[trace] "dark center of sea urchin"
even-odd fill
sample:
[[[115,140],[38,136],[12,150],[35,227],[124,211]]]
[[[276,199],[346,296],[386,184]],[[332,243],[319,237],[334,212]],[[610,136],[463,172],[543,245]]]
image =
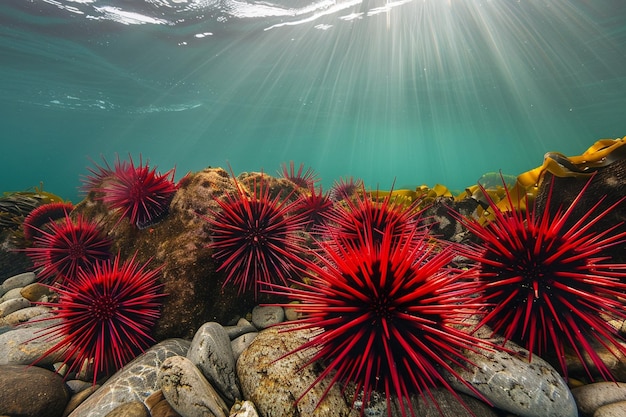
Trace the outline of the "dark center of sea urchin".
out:
[[[78,260],[84,258],[86,255],[86,249],[83,243],[81,242],[72,242],[68,247],[68,255],[71,259]]]
[[[93,300],[92,304],[90,306],[89,311],[92,317],[100,321],[107,321],[115,317],[116,314],[119,307],[119,303],[115,299],[109,295],[101,295]]]
[[[283,226],[284,218],[278,211],[261,201],[250,201],[251,218],[246,230],[243,231],[248,245],[260,248],[264,247],[271,240],[273,244],[280,246],[283,238],[287,233],[287,229]]]

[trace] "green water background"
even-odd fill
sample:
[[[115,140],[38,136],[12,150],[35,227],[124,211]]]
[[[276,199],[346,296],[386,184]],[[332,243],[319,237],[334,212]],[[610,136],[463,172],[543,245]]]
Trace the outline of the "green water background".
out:
[[[48,4],[9,0],[0,4],[0,105],[1,165],[0,191],[23,190],[43,182],[45,189],[77,202],[80,196],[77,190],[91,160],[114,160],[116,154],[147,158],[162,171],[177,167],[177,179],[188,171],[230,164],[235,172],[263,170],[273,175],[283,162],[293,161],[315,168],[327,189],[339,177],[354,176],[387,190],[395,180],[396,188],[442,183],[456,190],[472,184],[486,172],[499,171],[515,175],[540,165],[547,150],[577,156],[598,139],[626,137],[626,1],[507,1],[412,1],[374,15],[374,2],[325,15],[305,23],[284,25],[286,18],[217,18],[206,11],[178,25],[126,25],[59,11]]]

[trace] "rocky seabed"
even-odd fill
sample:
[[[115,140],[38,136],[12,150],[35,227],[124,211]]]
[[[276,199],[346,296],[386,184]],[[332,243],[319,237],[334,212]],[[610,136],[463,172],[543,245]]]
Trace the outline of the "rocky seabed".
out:
[[[50,323],[37,321],[51,314],[49,308],[35,305],[36,301],[45,301],[50,294],[47,288],[37,283],[34,273],[25,273],[7,279],[0,287],[0,416],[41,417],[132,417],[233,417],[360,416],[359,401],[353,409],[350,404],[354,394],[335,386],[331,387],[323,401],[318,401],[327,387],[326,380],[306,391],[320,374],[321,366],[306,366],[312,352],[304,350],[285,356],[310,338],[311,330],[285,331],[282,321],[296,319],[294,311],[272,306],[257,306],[252,312],[250,321],[242,319],[234,326],[225,326],[209,321],[198,329],[193,340],[167,339],[150,348],[100,385],[94,385],[91,376],[81,371],[67,376],[55,357],[47,357],[35,366],[30,365],[52,346],[55,341],[40,337],[43,327]],[[468,352],[468,359],[477,367],[458,372],[491,402],[491,406],[468,395],[466,386],[449,376],[450,384],[457,390],[465,405],[447,390],[433,388],[431,397],[415,396],[411,401],[416,417],[444,416],[513,417],[626,417],[626,382],[598,382],[570,389],[551,365],[534,355],[530,362],[521,355],[498,351],[479,354]],[[376,396],[362,412],[367,417],[388,416],[387,404],[383,396]],[[391,416],[402,416],[400,408],[392,402]],[[524,349],[508,343],[509,351],[524,353]]]

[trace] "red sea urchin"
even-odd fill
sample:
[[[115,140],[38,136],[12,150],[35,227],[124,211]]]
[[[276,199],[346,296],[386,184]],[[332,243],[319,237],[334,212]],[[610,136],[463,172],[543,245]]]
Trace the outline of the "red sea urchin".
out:
[[[82,215],[78,215],[74,222],[66,212],[64,217],[58,221],[48,223],[45,228],[35,228],[36,232],[33,239],[33,246],[24,250],[34,263],[35,268],[42,268],[38,275],[40,279],[51,278],[56,281],[63,281],[67,279],[73,279],[81,268],[89,270],[96,261],[110,259],[110,252],[111,242],[100,229],[97,223],[85,219]]]
[[[140,156],[139,165],[135,166],[131,157],[128,161],[122,161],[118,158],[111,172],[108,167],[91,171],[97,177],[102,179],[101,184],[97,190],[103,193],[101,198],[107,206],[120,212],[123,217],[128,218],[131,223],[142,229],[147,227],[161,220],[169,212],[169,205],[179,186],[174,182],[175,168],[163,174],[157,173],[155,168],[150,169],[148,162],[144,165]],[[85,183],[90,184],[98,182],[88,177]]]
[[[425,227],[420,227],[419,222],[422,212],[417,206],[419,201],[407,204],[399,200],[390,192],[382,197],[378,192],[367,192],[363,187],[360,192],[355,193],[353,197],[335,205],[325,215],[327,220],[320,229],[322,238],[327,235],[338,235],[347,240],[358,241],[360,233],[366,228],[370,229],[372,239],[374,243],[380,244],[385,233],[390,232],[394,243],[402,239],[415,228],[425,233]]]
[[[205,219],[211,224],[211,242],[209,246],[213,251],[213,257],[221,263],[216,271],[225,271],[227,275],[223,285],[232,282],[239,287],[240,293],[254,286],[255,292],[265,284],[273,282],[286,283],[294,271],[292,259],[295,253],[302,251],[301,242],[297,232],[303,229],[306,222],[304,218],[305,213],[296,213],[290,195],[283,199],[278,195],[271,199],[269,186],[262,176],[259,182],[255,180],[253,193],[249,197],[236,180],[237,192],[216,200],[221,209]]]
[[[38,231],[47,223],[62,218],[72,211],[74,207],[72,203],[68,202],[53,202],[51,203],[43,204],[32,211],[24,218],[23,227],[24,237],[28,240],[32,241],[36,235],[40,235]]]
[[[477,288],[471,270],[462,271],[449,266],[455,253],[451,246],[440,248],[432,245],[427,235],[415,229],[405,238],[397,242],[391,228],[385,230],[380,241],[375,241],[370,227],[359,233],[358,242],[335,233],[332,237],[334,243],[320,241],[321,250],[314,252],[316,259],[305,262],[301,272],[311,280],[307,283],[296,283],[291,287],[273,286],[270,292],[287,296],[300,304],[289,304],[293,308],[306,316],[291,329],[321,329],[311,339],[295,351],[313,348],[315,352],[309,364],[319,361],[325,364],[325,368],[313,385],[330,375],[332,383],[355,383],[356,395],[363,391],[364,404],[370,400],[373,391],[385,390],[390,414],[391,396],[398,396],[403,416],[414,415],[409,398],[414,392],[431,398],[430,389],[439,383],[459,398],[445,379],[442,369],[458,377],[451,365],[467,366],[462,349],[480,350],[486,343],[462,330],[462,320],[482,308],[472,297]],[[468,383],[464,384],[480,398],[485,398]]]
[[[52,324],[45,328],[38,337],[49,339],[59,339],[58,343],[45,352],[41,359],[49,355],[60,354],[64,363],[72,362],[69,366],[70,372],[93,360],[94,385],[100,373],[108,373],[120,368],[142,351],[153,341],[150,335],[150,331],[159,316],[160,299],[165,294],[158,294],[162,287],[158,280],[161,269],[147,270],[147,263],[141,266],[134,257],[120,265],[119,256],[113,261],[99,262],[91,269],[81,269],[75,279],[51,288],[60,295],[57,303],[40,303],[53,308],[54,316],[39,321],[43,323],[52,319]]]
[[[626,356],[626,347],[619,342],[625,341],[608,321],[612,319],[626,320],[626,311],[623,300],[626,296],[626,264],[611,264],[603,251],[626,240],[626,232],[614,233],[616,226],[603,230],[594,230],[595,226],[610,212],[624,202],[623,198],[604,210],[598,210],[602,199],[578,218],[571,215],[582,201],[591,179],[568,207],[551,207],[552,182],[549,189],[545,210],[540,215],[533,204],[524,212],[516,210],[502,212],[483,190],[495,219],[484,226],[474,220],[460,219],[482,243],[471,246],[467,256],[478,262],[480,279],[483,287],[483,301],[491,306],[479,325],[489,325],[495,333],[499,333],[506,339],[523,344],[529,352],[539,354],[554,354],[566,378],[565,348],[571,348],[585,365],[587,356],[604,379],[612,379],[611,372],[592,347],[594,341],[608,348],[614,348]],[[506,189],[509,206],[514,207],[511,195]]]

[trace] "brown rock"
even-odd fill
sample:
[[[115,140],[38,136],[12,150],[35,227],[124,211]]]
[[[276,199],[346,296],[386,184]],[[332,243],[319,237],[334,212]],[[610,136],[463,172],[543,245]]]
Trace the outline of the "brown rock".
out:
[[[134,401],[119,406],[113,410],[107,413],[105,417],[151,417],[147,409],[142,402]]]
[[[50,288],[36,282],[23,287],[20,291],[21,296],[28,300],[32,302],[38,301],[42,296],[51,294]]]
[[[23,417],[61,417],[69,398],[69,391],[61,376],[40,367],[23,365],[1,365],[0,370],[1,377],[0,381],[0,415],[17,415]]]
[[[162,400],[155,405],[151,410],[151,417],[181,417],[170,405],[166,400]]]
[[[70,400],[69,400],[63,413],[63,417],[66,417],[84,401],[100,387],[97,383],[96,385],[92,385],[85,389],[71,396]]]

